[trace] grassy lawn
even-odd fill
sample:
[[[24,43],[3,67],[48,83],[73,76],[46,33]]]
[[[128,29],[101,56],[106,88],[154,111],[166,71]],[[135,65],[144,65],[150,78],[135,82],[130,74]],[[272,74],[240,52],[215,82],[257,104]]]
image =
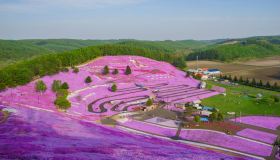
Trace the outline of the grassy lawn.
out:
[[[205,99],[202,102],[203,105],[216,107],[217,108],[222,112],[224,113],[229,112],[236,112],[237,116],[241,112],[242,115],[250,115],[254,114],[261,115],[275,115],[280,116],[280,103],[275,103],[273,98],[271,97],[275,95],[280,95],[280,93],[278,92],[270,91],[241,85],[235,86],[230,86],[221,84],[217,82],[210,81],[206,82],[211,85],[212,85],[220,86],[226,88],[227,92],[227,96],[221,95],[219,95]],[[259,101],[254,97],[259,93],[263,94],[263,99],[266,99],[266,101]]]

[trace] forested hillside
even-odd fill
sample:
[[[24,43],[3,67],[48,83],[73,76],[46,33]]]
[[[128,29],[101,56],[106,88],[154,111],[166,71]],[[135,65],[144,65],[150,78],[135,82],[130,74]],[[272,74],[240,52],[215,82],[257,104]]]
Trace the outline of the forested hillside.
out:
[[[0,67],[2,67],[6,65],[14,62],[20,60],[36,56],[49,53],[55,53],[70,50],[76,49],[84,47],[98,45],[107,44],[111,44],[121,42],[125,40],[83,40],[61,39],[48,39],[46,40],[0,40]]]
[[[197,56],[201,59],[215,60],[226,61],[240,60],[246,59],[259,58],[276,55],[280,55],[280,36],[271,36],[269,37],[255,37],[243,39],[238,39],[228,40],[221,43],[209,46],[203,49],[198,50],[190,54],[185,58],[188,60],[195,60]]]
[[[180,56],[176,56],[175,54],[171,54],[165,53],[160,50],[156,49],[151,49],[123,44],[114,44],[110,45],[106,45],[94,46],[78,49],[57,54],[48,54],[35,57],[34,58],[22,61],[16,63],[0,69],[0,91],[8,87],[12,87],[25,84],[31,81],[35,77],[55,74],[61,71],[65,70],[65,67],[74,67],[74,66],[88,61],[100,56],[111,55],[137,55],[146,57],[151,58],[156,60],[165,61],[175,65],[180,68],[184,68],[185,66],[184,58]]]
[[[53,53],[58,53],[64,51],[76,49],[84,47],[108,44],[114,44],[119,43],[124,44],[128,46],[135,46],[144,48],[149,49],[156,49],[166,53],[173,53],[177,52],[182,53],[188,53],[192,51],[192,49],[204,47],[212,43],[209,41],[196,41],[192,40],[172,41],[150,41],[128,40],[85,40],[63,39],[47,39],[45,40],[36,39],[32,40],[0,40],[0,68],[17,61],[44,54]]]

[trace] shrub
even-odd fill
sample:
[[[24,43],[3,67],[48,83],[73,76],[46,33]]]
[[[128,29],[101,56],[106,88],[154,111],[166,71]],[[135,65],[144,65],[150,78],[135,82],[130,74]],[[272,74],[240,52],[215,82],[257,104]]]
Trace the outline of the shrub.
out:
[[[153,104],[153,100],[149,98],[146,103],[146,106],[151,106]]]
[[[201,121],[200,116],[196,115],[194,118],[195,123],[196,122],[200,122]]]
[[[224,119],[224,117],[222,113],[218,113],[217,118],[218,121],[223,121]]]
[[[66,67],[62,69],[62,72],[69,72],[69,69]]]
[[[119,73],[118,69],[113,69],[115,70],[111,73],[115,75]]]
[[[52,90],[53,92],[57,92],[61,87],[61,81],[59,80],[54,80],[52,84]]]
[[[130,66],[127,66],[125,72],[126,75],[128,75],[132,73]]]
[[[279,102],[280,100],[280,98],[278,96],[274,96],[274,98],[273,96],[274,102]]]
[[[62,97],[66,98],[68,95],[69,94],[67,89],[59,89],[58,91],[57,89],[56,96],[58,97]]]
[[[47,90],[47,86],[46,85],[42,80],[38,80],[35,85],[36,92],[41,92],[41,93],[46,91]]]
[[[74,67],[73,69],[73,73],[78,73],[79,72],[79,68],[78,67]]]
[[[65,90],[69,89],[69,87],[68,83],[64,82],[61,86],[61,89],[67,89]]]
[[[92,82],[92,80],[90,76],[88,76],[87,78],[86,76],[85,83],[87,83],[88,84]]]
[[[57,97],[54,103],[55,103],[55,105],[59,108],[57,109],[61,109],[65,110],[71,107],[71,103],[64,97]]]
[[[217,113],[216,112],[212,112],[214,113],[210,114],[209,119],[210,121],[214,121],[217,120]]]

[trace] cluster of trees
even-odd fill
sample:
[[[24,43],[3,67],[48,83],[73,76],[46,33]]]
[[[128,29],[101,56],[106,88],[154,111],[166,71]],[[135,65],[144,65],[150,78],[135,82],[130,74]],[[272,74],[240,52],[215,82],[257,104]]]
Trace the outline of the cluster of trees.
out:
[[[95,46],[68,51],[62,53],[56,54],[48,54],[36,57],[16,63],[0,69],[0,91],[5,89],[7,87],[14,87],[19,85],[23,85],[31,81],[35,78],[41,77],[47,75],[52,75],[57,73],[61,71],[67,67],[74,67],[74,66],[88,61],[100,56],[113,55],[137,55],[146,57],[161,61],[165,61],[175,65],[180,68],[184,68],[186,63],[177,63],[183,60],[182,57],[174,56],[174,55],[161,52],[159,50],[153,49],[141,48],[134,46],[128,46],[120,44],[115,44],[113,45],[109,45]]]
[[[209,119],[211,122],[216,121],[223,121],[224,119],[224,117],[222,113],[218,112],[216,112],[214,111],[211,115],[210,113]]]
[[[236,76],[232,77],[231,75],[220,75],[220,78],[226,79],[233,82],[238,83],[245,85],[246,85],[259,88],[267,89],[276,91],[280,91],[280,87],[276,81],[272,86],[268,80],[265,84],[262,80],[257,81],[254,77],[252,80],[247,79],[249,78],[243,79],[243,78],[241,75],[239,78]]]
[[[71,103],[67,100],[67,95],[68,97],[69,91],[68,93],[69,85],[65,82],[63,83],[59,80],[54,80],[52,84],[52,91],[56,93],[56,98],[54,102],[54,103],[57,107],[58,109],[62,110],[66,110],[71,107]]]
[[[105,65],[102,71],[102,74],[105,75],[109,74],[110,72],[110,70],[107,64],[106,67]],[[125,72],[126,75],[128,75],[132,73],[132,71],[130,67],[131,66],[127,66]],[[112,73],[114,75],[118,74],[119,73],[118,69],[114,69]]]
[[[188,60],[196,60],[197,56],[201,59],[213,60],[226,61],[231,61],[239,59],[260,58],[275,55],[279,55],[280,48],[279,44],[275,43],[272,43],[272,41],[266,39],[250,38],[249,39],[245,39],[233,41],[231,43],[227,42],[226,42],[221,45],[213,45],[203,49],[197,50],[187,55],[186,58]]]

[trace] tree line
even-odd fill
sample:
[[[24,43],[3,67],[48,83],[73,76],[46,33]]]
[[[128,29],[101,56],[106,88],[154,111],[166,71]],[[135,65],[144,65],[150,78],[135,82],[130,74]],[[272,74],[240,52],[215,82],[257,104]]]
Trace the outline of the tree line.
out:
[[[23,85],[37,78],[47,75],[52,75],[64,70],[68,67],[73,67],[79,64],[84,63],[93,59],[101,56],[112,55],[136,55],[145,57],[161,61],[165,61],[170,63],[181,69],[185,68],[185,62],[183,57],[161,52],[155,49],[140,48],[135,46],[128,46],[121,44],[112,44],[114,45],[109,45],[95,46],[78,49],[55,54],[48,54],[21,61],[15,64],[10,65],[1,69],[0,72],[0,90],[3,90],[8,87],[15,87],[19,85]]]
[[[220,78],[229,80],[230,81],[238,83],[249,86],[265,89],[276,91],[280,91],[280,87],[276,81],[274,84],[271,84],[268,80],[265,84],[262,80],[256,80],[254,77],[251,81],[249,78],[244,79],[242,76],[238,77],[236,76],[232,77],[231,75],[220,75]]]

